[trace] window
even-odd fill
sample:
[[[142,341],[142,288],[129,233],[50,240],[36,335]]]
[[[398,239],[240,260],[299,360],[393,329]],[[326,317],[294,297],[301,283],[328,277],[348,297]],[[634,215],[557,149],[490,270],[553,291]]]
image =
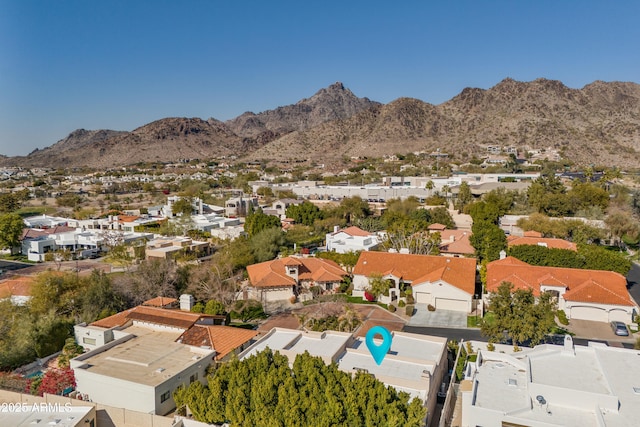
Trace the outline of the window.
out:
[[[190,383],[192,383],[198,379],[198,373],[196,373],[190,376]]]
[[[96,345],[96,340],[95,338],[91,338],[83,337],[83,344],[94,345]]]
[[[161,395],[161,403],[165,402],[166,401],[170,398],[170,392],[168,391]]]

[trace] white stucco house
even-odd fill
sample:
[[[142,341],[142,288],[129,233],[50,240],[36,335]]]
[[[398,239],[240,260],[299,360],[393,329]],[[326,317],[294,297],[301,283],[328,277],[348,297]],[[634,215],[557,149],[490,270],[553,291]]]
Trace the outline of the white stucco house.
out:
[[[437,309],[458,311],[468,313],[472,311],[472,306],[475,289],[476,267],[476,258],[458,258],[435,256],[380,252],[362,252],[353,272],[353,296],[364,296],[365,291],[369,288],[371,278],[377,275],[381,276],[383,280],[389,280],[392,286],[389,292],[389,299],[393,301],[399,297],[402,286],[410,286],[417,304],[430,304]]]
[[[459,398],[462,402],[461,427],[481,426],[490,427],[519,426],[564,426],[568,427],[599,426],[605,427],[638,425],[640,417],[640,406],[638,400],[640,393],[640,367],[637,350],[609,347],[601,343],[590,342],[588,346],[574,345],[571,337],[566,335],[564,345],[541,345],[510,354],[501,352],[480,350],[475,363],[467,365],[466,379],[461,382]]]
[[[512,283],[515,289],[532,289],[534,295],[538,296],[541,292],[551,292],[557,297],[558,309],[564,310],[568,319],[578,319],[604,322],[619,321],[630,324],[638,311],[638,307],[631,297],[626,287],[627,283],[626,278],[618,273],[609,271],[576,269],[555,267],[535,266],[530,265],[513,257],[506,258],[492,262],[487,265],[487,280],[486,289],[488,293],[495,291],[504,282]],[[488,295],[484,295],[484,299],[488,300]]]
[[[207,368],[216,360],[223,360],[233,353],[241,351],[253,342],[256,331],[215,324],[217,317],[194,313],[183,310],[141,305],[87,325],[83,323],[74,327],[76,341],[88,351],[70,361],[76,380],[76,390],[83,398],[96,403],[150,414],[165,415],[176,408],[172,394],[180,385],[187,386],[196,381],[206,384]]]
[[[372,250],[378,247],[380,243],[380,237],[375,233],[371,233],[354,226],[348,227],[344,229],[340,229],[336,225],[333,232],[326,235],[326,245],[327,251],[334,251],[338,253],[343,253]]]

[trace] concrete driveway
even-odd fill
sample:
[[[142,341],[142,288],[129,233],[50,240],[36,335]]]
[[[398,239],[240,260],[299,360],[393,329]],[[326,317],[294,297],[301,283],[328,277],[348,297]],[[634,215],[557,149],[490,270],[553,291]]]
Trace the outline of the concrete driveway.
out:
[[[564,327],[569,331],[575,334],[575,338],[581,338],[602,341],[622,343],[634,343],[638,335],[632,333],[627,337],[615,335],[609,323],[595,321],[572,319],[569,325]]]
[[[427,309],[427,304],[416,304],[415,307],[416,310],[414,314],[410,319],[408,323],[409,326],[447,327],[454,328],[467,328],[467,314],[463,312],[438,309],[432,312]]]

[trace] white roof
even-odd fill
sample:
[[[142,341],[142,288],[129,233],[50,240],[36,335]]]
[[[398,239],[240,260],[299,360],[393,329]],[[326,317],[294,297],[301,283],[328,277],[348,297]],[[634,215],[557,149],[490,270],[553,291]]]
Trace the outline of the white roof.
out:
[[[529,426],[531,421],[545,422],[549,425],[576,426],[603,426],[617,427],[637,425],[640,418],[640,351],[609,347],[599,343],[589,343],[589,346],[571,346],[543,345],[514,354],[505,354],[480,350],[476,370],[472,375],[473,386],[471,391],[476,397],[471,400],[469,422],[474,423],[474,407],[497,411],[502,415],[502,420]],[[604,424],[599,424],[599,419],[604,420]]]

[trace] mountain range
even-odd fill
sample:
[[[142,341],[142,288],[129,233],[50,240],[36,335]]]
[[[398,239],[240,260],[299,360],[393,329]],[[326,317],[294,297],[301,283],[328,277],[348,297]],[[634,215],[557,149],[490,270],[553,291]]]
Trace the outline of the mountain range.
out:
[[[145,162],[169,162],[181,159],[204,159],[234,155],[247,160],[302,161],[337,164],[346,156],[378,157],[387,154],[442,150],[461,162],[484,154],[488,145],[513,146],[523,149],[555,149],[564,157],[581,164],[616,165],[622,167],[637,167],[640,148],[640,85],[634,83],[596,81],[579,89],[569,88],[559,81],[544,79],[522,82],[508,78],[489,89],[467,88],[449,101],[435,105],[411,98],[400,98],[385,104],[357,97],[339,81],[296,103],[256,114],[248,112],[225,122],[214,119],[186,118],[165,118],[142,126],[130,132],[107,130],[77,130],[55,144],[24,156],[0,158],[0,164],[39,167],[80,167],[105,168]]]

